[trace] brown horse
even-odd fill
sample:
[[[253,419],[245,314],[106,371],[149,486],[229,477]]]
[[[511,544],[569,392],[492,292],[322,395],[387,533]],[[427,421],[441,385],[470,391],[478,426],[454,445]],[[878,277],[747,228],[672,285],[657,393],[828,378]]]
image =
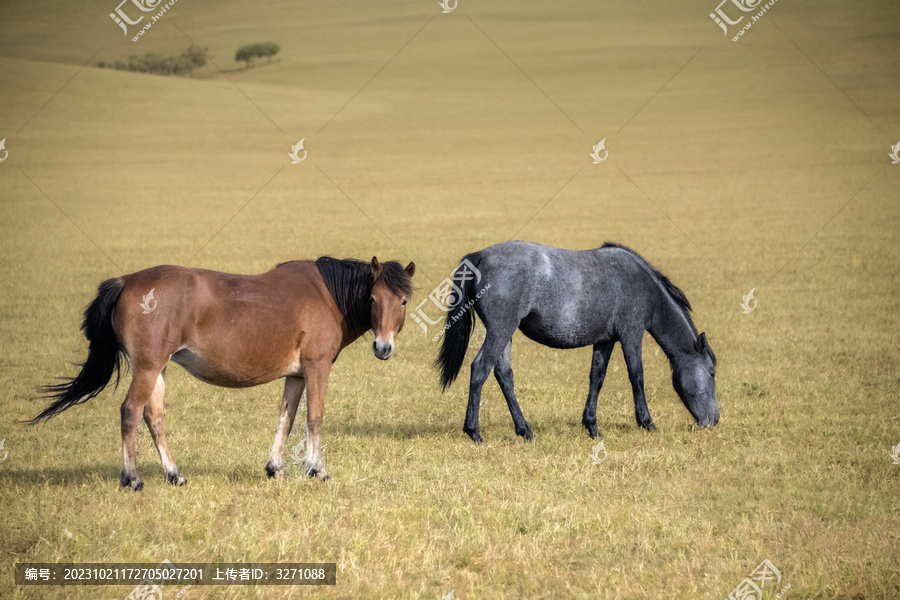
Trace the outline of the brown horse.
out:
[[[321,442],[325,394],[330,371],[341,350],[371,329],[375,333],[374,356],[384,361],[392,356],[395,336],[403,327],[415,266],[412,262],[405,269],[397,262],[342,260],[324,257],[314,261],[291,261],[260,275],[239,275],[175,266],[159,266],[102,282],[96,298],[86,307],[82,328],[89,342],[89,355],[78,376],[64,383],[41,388],[53,402],[30,422],[37,423],[96,396],[109,383],[115,371],[118,385],[121,355],[125,355],[133,370],[132,382],[121,408],[121,431],[124,463],[121,486],[139,491],[144,486],[136,470],[135,433],[141,414],[149,429],[170,484],[185,484],[166,442],[164,423],[165,368],[171,359],[200,380],[217,386],[237,388],[255,386],[285,377],[281,414],[266,470],[269,478],[282,474],[284,449],[303,391],[307,390],[307,435],[305,467],[308,476],[328,479],[322,463]]]

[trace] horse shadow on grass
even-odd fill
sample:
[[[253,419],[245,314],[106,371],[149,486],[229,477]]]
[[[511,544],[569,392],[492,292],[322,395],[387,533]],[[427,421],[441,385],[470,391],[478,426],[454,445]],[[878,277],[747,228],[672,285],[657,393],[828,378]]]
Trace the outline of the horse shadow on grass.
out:
[[[7,468],[0,471],[0,486],[7,490],[12,486],[34,487],[44,485],[63,488],[90,485],[118,484],[122,467],[111,460],[108,464],[95,462],[75,464],[63,467],[21,468]],[[336,436],[413,440],[421,438],[449,438],[450,442],[474,445],[463,432],[461,423],[419,423],[398,422],[394,423],[332,423],[328,429]],[[249,460],[237,465],[226,467],[208,465],[201,461],[183,463],[184,473],[190,482],[191,477],[207,477],[232,482],[266,481],[262,460]],[[545,424],[535,423],[534,433],[538,442],[543,436],[556,438],[574,436],[587,441],[591,440],[580,422],[553,421]],[[516,435],[510,424],[491,424],[485,431],[487,442],[501,443],[527,443]],[[141,474],[145,481],[164,483],[165,477],[161,464],[151,462],[141,466]],[[633,431],[638,427],[632,422],[623,421],[603,424],[601,433],[615,432],[622,433]],[[285,459],[290,463],[289,450],[300,438],[292,436],[288,442]],[[695,426],[689,425],[687,429],[692,430]],[[644,431],[645,435],[655,435]]]
[[[459,438],[469,441],[462,429],[462,419],[457,423],[370,423],[330,423],[328,428],[331,433],[343,436],[374,438],[409,439],[440,437]],[[542,434],[562,437],[574,435],[590,439],[584,426],[579,421],[554,421],[546,423],[533,423],[535,435]],[[511,423],[489,424],[482,430],[486,437],[495,440],[517,437]],[[632,422],[622,422],[606,423],[600,431],[615,431],[622,432],[636,430],[636,425]],[[288,447],[295,441],[293,435],[288,442]]]
[[[0,474],[0,486],[8,490],[11,486],[34,487],[45,485],[62,488],[76,488],[85,485],[101,486],[114,483],[118,488],[121,472],[121,466],[110,461],[110,464],[85,464],[62,467],[29,468],[19,469],[4,469]],[[208,476],[234,482],[257,480],[266,480],[262,461],[252,464],[242,464],[231,468],[209,467],[200,463],[188,467],[185,471],[187,477]],[[154,482],[165,483],[165,476],[161,464],[149,465],[141,467],[141,474],[146,482]]]
[[[461,425],[457,426],[444,423],[431,423],[427,424],[417,423],[376,423],[369,422],[365,423],[329,423],[327,427],[329,433],[344,436],[375,438],[410,439],[448,435],[461,431]],[[289,446],[295,439],[293,434],[288,443]]]

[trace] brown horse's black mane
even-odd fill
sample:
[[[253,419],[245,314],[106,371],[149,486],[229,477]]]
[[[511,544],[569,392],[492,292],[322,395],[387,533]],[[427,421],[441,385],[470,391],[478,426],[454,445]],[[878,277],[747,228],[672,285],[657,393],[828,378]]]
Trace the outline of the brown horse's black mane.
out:
[[[363,261],[352,259],[340,259],[324,256],[316,260],[316,265],[328,289],[352,332],[360,336],[371,328],[371,305],[370,301],[374,280],[371,264]],[[408,297],[412,292],[412,280],[400,263],[393,261],[381,262],[383,269],[380,278],[392,293]]]

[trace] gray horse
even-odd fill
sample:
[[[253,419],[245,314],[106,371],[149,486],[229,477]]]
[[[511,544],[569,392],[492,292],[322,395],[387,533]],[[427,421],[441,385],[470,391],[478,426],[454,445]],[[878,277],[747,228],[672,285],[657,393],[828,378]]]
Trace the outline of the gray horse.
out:
[[[444,391],[450,386],[460,372],[477,312],[486,328],[486,339],[471,366],[469,395],[464,430],[476,443],[482,441],[479,429],[479,407],[482,387],[492,368],[510,410],[516,433],[529,441],[534,437],[515,399],[511,361],[511,339],[517,328],[534,341],[555,348],[593,347],[589,388],[582,421],[593,439],[599,435],[596,423],[597,400],[615,341],[621,343],[633,392],[637,423],[644,429],[655,430],[645,399],[641,350],[644,330],[648,331],[664,351],[672,366],[674,388],[699,426],[717,425],[719,414],[715,390],[715,356],[704,333],[698,333],[690,317],[690,304],[682,291],[633,250],[611,242],[593,250],[573,251],[520,241],[509,241],[466,255],[453,275],[459,289],[446,323],[442,345],[437,362]]]

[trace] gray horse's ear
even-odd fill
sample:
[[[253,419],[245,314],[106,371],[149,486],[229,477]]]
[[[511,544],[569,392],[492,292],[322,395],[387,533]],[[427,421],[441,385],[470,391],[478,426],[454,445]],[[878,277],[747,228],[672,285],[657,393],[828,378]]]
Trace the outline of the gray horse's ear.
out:
[[[405,272],[410,276],[408,277],[413,277],[414,274],[416,269],[414,262],[410,262],[405,268]]]
[[[695,342],[695,347],[698,353],[702,354],[706,353],[709,346],[706,338],[705,331],[698,336]]]
[[[702,355],[704,354],[708,355],[712,362],[713,366],[715,366],[717,362],[716,357],[712,349],[709,345],[706,337],[705,332],[699,335],[695,343],[695,347],[698,352]]]
[[[373,275],[376,279],[381,273],[384,268],[374,255],[371,261],[371,267]]]

